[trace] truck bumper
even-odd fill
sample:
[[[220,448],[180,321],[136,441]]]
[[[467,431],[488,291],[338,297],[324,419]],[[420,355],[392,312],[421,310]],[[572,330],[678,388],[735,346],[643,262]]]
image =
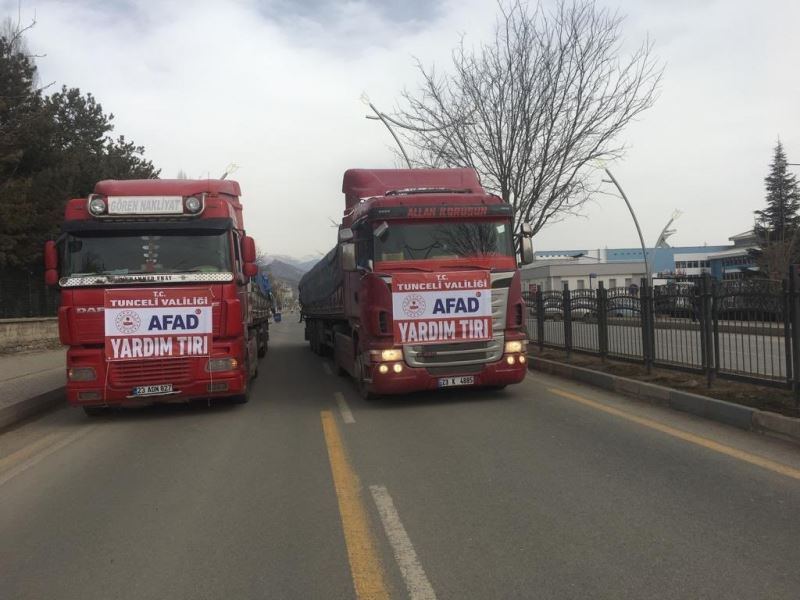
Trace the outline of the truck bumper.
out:
[[[183,403],[202,398],[234,396],[245,393],[247,378],[244,366],[228,371],[210,373],[205,370],[207,358],[167,359],[157,365],[154,361],[131,361],[123,363],[108,363],[102,360],[100,352],[96,353],[70,349],[67,357],[68,367],[92,367],[98,376],[92,381],[68,381],[66,388],[68,403],[73,406],[143,406],[156,403]],[[172,384],[172,393],[134,396],[133,391],[136,386]]]
[[[466,373],[456,368],[452,372],[438,369],[435,373],[431,373],[427,368],[410,367],[403,363],[403,369],[401,373],[395,373],[390,364],[389,373],[381,374],[375,364],[372,369],[372,382],[368,386],[369,391],[379,395],[388,395],[403,394],[418,391],[439,389],[439,382],[440,378],[470,376],[474,377],[474,383],[469,385],[461,386],[461,389],[476,387],[495,387],[518,383],[523,380],[527,372],[527,362],[523,363],[519,361],[519,357],[515,354],[515,361],[513,365],[509,365],[504,355],[499,362],[485,364],[479,371]]]

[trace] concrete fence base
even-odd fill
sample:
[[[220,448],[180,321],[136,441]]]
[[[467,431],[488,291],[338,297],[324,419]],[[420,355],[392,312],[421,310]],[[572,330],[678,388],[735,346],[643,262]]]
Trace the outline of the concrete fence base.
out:
[[[57,344],[59,340],[57,318],[53,317],[43,318],[0,319],[0,352],[10,352],[48,347]]]
[[[659,405],[688,413],[743,429],[765,433],[800,444],[800,419],[785,416],[704,396],[631,379],[555,361],[529,356],[529,368],[550,374],[574,380],[610,391],[624,394]]]

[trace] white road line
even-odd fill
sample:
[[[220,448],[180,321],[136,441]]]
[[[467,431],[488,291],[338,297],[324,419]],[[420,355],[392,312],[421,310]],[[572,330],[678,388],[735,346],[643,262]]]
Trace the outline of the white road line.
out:
[[[84,427],[66,437],[47,447],[37,454],[34,455],[2,475],[0,478],[0,486],[2,486],[15,477],[35,465],[48,456],[86,435],[97,427],[93,425]]]
[[[337,402],[339,410],[341,414],[343,422],[347,424],[354,424],[355,420],[353,415],[342,393],[338,392],[334,392],[334,396]]]
[[[394,552],[395,557],[408,590],[411,600],[436,600],[436,595],[419,560],[409,537],[400,519],[392,499],[385,486],[371,485],[370,490],[379,512],[382,523]]]
[[[332,375],[333,373],[331,368],[328,362],[323,361],[325,362],[322,363],[323,369],[327,375]]]

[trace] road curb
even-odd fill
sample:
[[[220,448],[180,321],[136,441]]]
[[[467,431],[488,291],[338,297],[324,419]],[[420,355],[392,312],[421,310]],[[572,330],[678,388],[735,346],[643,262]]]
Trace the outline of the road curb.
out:
[[[25,399],[8,406],[0,408],[0,431],[18,422],[66,401],[65,386],[57,388],[30,398]]]
[[[691,414],[746,430],[760,432],[800,444],[800,419],[785,416],[696,394],[593,370],[529,355],[529,369],[574,380],[607,390],[628,395],[647,402]]]

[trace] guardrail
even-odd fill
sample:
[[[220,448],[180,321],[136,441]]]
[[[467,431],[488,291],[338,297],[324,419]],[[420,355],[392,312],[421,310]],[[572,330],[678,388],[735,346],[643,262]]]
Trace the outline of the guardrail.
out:
[[[796,291],[785,281],[751,279],[717,282],[706,276],[692,285],[671,285],[650,287],[644,278],[639,287],[605,289],[601,283],[597,289],[569,290],[527,292],[523,294],[528,307],[528,332],[531,343],[572,352],[586,352],[606,357],[644,363],[649,370],[653,366],[681,369],[705,373],[710,386],[716,376],[794,388],[800,399],[800,369],[794,362],[800,355],[800,290]]]

